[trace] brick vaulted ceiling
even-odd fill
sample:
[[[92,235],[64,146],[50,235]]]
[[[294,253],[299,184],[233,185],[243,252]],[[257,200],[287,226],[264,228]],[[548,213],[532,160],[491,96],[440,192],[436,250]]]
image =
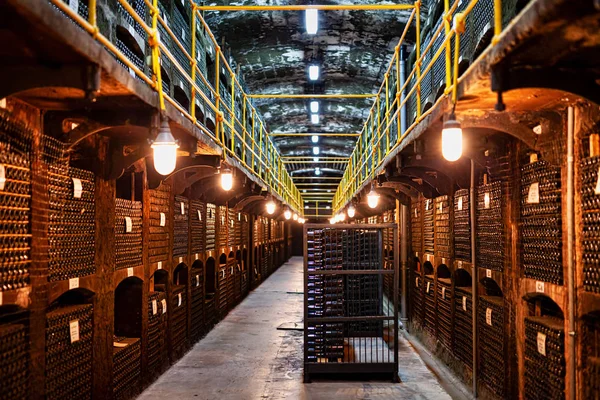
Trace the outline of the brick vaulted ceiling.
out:
[[[383,79],[383,75],[411,11],[319,11],[319,32],[315,35],[308,35],[305,30],[304,11],[262,11],[206,12],[205,16],[211,28],[239,66],[250,94],[375,93]],[[360,132],[374,99],[320,99],[320,124],[311,124],[309,113],[309,101],[304,99],[254,99],[255,104],[262,114],[271,133],[311,132],[356,133]],[[321,137],[318,144],[321,157],[349,157],[356,143],[356,137]],[[282,156],[313,156],[311,137],[273,137]],[[292,176],[314,176],[314,167],[319,166],[323,176],[341,176],[346,164],[310,164],[296,165],[288,164]],[[289,0],[230,1],[205,2],[206,5],[286,5],[311,3]],[[354,1],[318,1],[313,4],[351,4],[412,3],[411,0],[382,1],[378,0]],[[308,81],[307,67],[313,63],[321,65],[321,79],[316,85]],[[414,28],[408,35],[409,44],[414,40]],[[423,7],[422,20],[426,18],[427,7]]]

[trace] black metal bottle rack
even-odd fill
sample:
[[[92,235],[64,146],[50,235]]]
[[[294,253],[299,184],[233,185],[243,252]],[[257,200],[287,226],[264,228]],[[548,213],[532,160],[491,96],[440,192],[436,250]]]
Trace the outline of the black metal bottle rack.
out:
[[[504,267],[504,231],[502,189],[502,185],[500,181],[479,186],[478,190],[477,209],[477,259],[479,267],[499,271],[503,271]]]
[[[142,203],[140,202],[117,198],[115,201],[115,247],[116,251],[115,268],[116,270],[136,267],[142,265]]]
[[[434,210],[435,216],[435,237],[434,244],[436,256],[448,259],[451,257],[450,238],[450,222],[449,218],[450,216],[449,209],[450,211],[449,197],[446,195],[436,197]]]
[[[216,205],[208,203],[206,205],[206,226],[205,224],[206,230],[206,250],[214,250],[216,243]]]
[[[543,317],[525,317],[525,399],[540,400],[552,399],[559,400],[565,398],[565,374],[566,366],[564,347],[564,321],[558,318],[542,316]]]
[[[481,381],[497,395],[503,398],[505,391],[505,361],[504,346],[505,342],[504,331],[504,315],[503,298],[498,296],[480,296],[478,307],[478,329],[479,339],[478,344],[479,352],[479,374]]]
[[[186,197],[178,195],[174,197],[173,217],[174,221],[173,232],[174,237],[173,244],[173,256],[179,257],[180,256],[186,256],[188,253],[189,227],[190,213],[189,201]]]
[[[156,291],[149,293],[148,300],[148,346],[147,350],[148,354],[148,372],[152,375],[160,373],[168,360],[168,351],[166,334],[167,322],[167,302],[165,292]]]
[[[454,197],[454,220],[453,224],[454,244],[454,258],[457,260],[471,262],[471,237],[470,214],[470,195],[468,189],[456,190]]]
[[[424,246],[423,251],[427,253],[434,254],[434,201],[431,199],[424,199],[423,228],[423,234]]]
[[[0,325],[0,381],[2,384],[0,387],[0,398],[5,399],[28,399],[29,389],[29,349],[27,327],[23,324],[14,323],[10,324]]]
[[[201,268],[191,268],[191,318],[190,337],[193,344],[201,338],[205,331],[204,318],[204,270]]]
[[[68,398],[79,399],[91,399],[92,389],[92,341],[93,331],[92,322],[93,306],[89,305],[77,305],[59,306],[48,312],[46,316],[46,398],[60,400]]]
[[[191,254],[199,254],[205,252],[205,247],[204,240],[206,232],[206,209],[205,204],[197,200],[190,200],[190,214],[191,236]]]
[[[149,263],[154,263],[168,261],[169,255],[169,240],[170,230],[168,222],[169,218],[170,186],[163,183],[155,190],[150,190],[150,211],[148,251],[149,255]]]
[[[459,287],[455,286],[454,293],[454,312],[453,351],[456,357],[463,362],[471,369],[473,361],[472,344],[473,336],[472,327],[473,319],[472,288],[468,287]]]
[[[522,253],[523,271],[525,277],[561,285],[563,281],[562,248],[561,195],[561,179],[560,168],[551,166],[545,161],[537,161],[521,166],[521,215]]]
[[[187,345],[188,332],[187,307],[187,298],[186,285],[174,285],[172,290],[171,301],[171,341],[173,353],[176,354],[181,355]]]
[[[424,289],[424,319],[423,324],[426,331],[428,331],[431,336],[436,337],[436,326],[437,322],[436,313],[437,315],[435,304],[435,285],[434,274],[430,275],[425,275],[423,281]]]
[[[450,350],[452,347],[452,302],[453,298],[452,293],[452,283],[450,278],[438,278],[436,291],[437,297],[437,337],[440,342]]]
[[[114,337],[113,352],[113,396],[115,400],[126,399],[132,398],[140,390],[141,376],[141,342],[139,338]]]
[[[600,250],[598,247],[598,240],[600,240],[600,195],[596,195],[600,173],[600,157],[595,156],[583,159],[581,163],[581,203],[583,227],[583,244],[582,248],[583,272],[584,273],[583,286],[584,290],[589,292],[600,293]]]

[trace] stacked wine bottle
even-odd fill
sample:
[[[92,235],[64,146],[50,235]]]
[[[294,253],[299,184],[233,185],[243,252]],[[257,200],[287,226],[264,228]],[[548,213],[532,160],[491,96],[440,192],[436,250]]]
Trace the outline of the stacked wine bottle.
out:
[[[479,267],[499,271],[503,271],[504,265],[504,220],[502,193],[502,183],[499,181],[479,186],[478,190],[477,209],[477,259]]]
[[[174,237],[173,244],[173,256],[178,257],[182,257],[188,255],[189,229],[190,213],[189,200],[183,196],[174,196],[173,219],[173,233]]]
[[[113,354],[113,398],[116,400],[123,400],[132,398],[140,390],[141,372],[141,342],[139,338],[114,337]]]
[[[133,201],[117,198],[115,201],[115,244],[116,252],[115,269],[133,268],[142,265],[142,203],[137,201]]]
[[[424,291],[423,289],[424,285],[424,281],[421,272],[413,269],[413,278],[411,281],[411,295],[412,301],[411,308],[412,312],[413,320],[416,324],[421,325],[423,324],[424,302]]]
[[[226,315],[227,315],[229,307],[228,308],[227,278],[228,273],[226,260],[221,260],[219,264],[218,277],[218,314],[221,319]]]
[[[172,351],[176,354],[182,355],[187,345],[188,332],[187,315],[187,298],[186,285],[178,285],[174,284],[171,296],[171,333]]]
[[[193,344],[200,339],[205,332],[204,321],[204,268],[191,268],[191,316],[190,337]]]
[[[148,251],[150,263],[165,262],[169,260],[169,245],[170,235],[169,222],[170,186],[163,183],[156,189],[150,191],[150,211]]]
[[[0,383],[0,398],[5,399],[15,399],[24,400],[28,398],[29,392],[29,343],[26,325],[15,323],[8,324],[0,325]]]
[[[504,336],[504,316],[503,299],[498,296],[480,296],[478,305],[479,361],[480,378],[492,392],[501,397],[504,397],[505,389],[505,361],[504,347],[505,343]]]
[[[456,286],[454,294],[454,322],[453,345],[453,350],[456,357],[469,367],[472,367],[473,359],[472,350],[473,346],[472,339],[473,308],[472,299],[472,289],[469,287],[460,287]]]
[[[437,283],[437,337],[440,342],[450,350],[452,347],[452,306],[453,302],[452,293],[452,283],[450,278],[438,278]]]
[[[151,375],[155,375],[161,373],[168,360],[168,351],[166,334],[167,322],[167,312],[165,292],[155,291],[149,293],[148,302],[148,350],[148,370]]]
[[[423,228],[424,252],[434,255],[434,201],[431,199],[424,199]]]
[[[228,224],[229,226],[227,207],[225,206],[218,206],[218,214],[216,232],[217,243],[216,244],[219,251],[224,248],[228,245]]]
[[[422,240],[422,216],[421,203],[417,201],[413,201],[411,204],[411,229],[412,249],[414,253],[422,254],[422,248],[421,250]]]
[[[206,241],[205,245],[207,251],[211,250],[215,250],[216,242],[216,205],[208,203],[206,205],[206,221],[205,225],[206,233]]]
[[[205,248],[204,240],[206,229],[206,220],[205,205],[201,201],[195,200],[190,200],[190,214],[191,236],[191,254],[199,254],[204,252]]]
[[[449,198],[447,195],[436,197],[434,206],[435,220],[435,238],[434,242],[435,250],[435,255],[438,257],[449,259],[451,255],[450,240],[450,212],[449,214],[450,209]]]
[[[432,274],[430,275],[425,275],[423,284],[424,286],[424,320],[423,324],[425,329],[431,336],[436,337],[436,326],[437,320],[436,316],[437,314],[435,304],[435,288],[434,275]]]
[[[596,293],[600,293],[600,246],[598,246],[600,238],[600,191],[598,185],[600,178],[600,157],[596,156],[583,159],[581,163],[581,198],[582,204],[583,238],[583,287],[585,291]]]
[[[471,262],[471,237],[470,214],[470,197],[468,188],[455,191],[454,202],[454,221],[453,225],[454,243],[454,256],[456,260]]]
[[[545,161],[535,161],[524,165],[521,169],[522,178],[521,187],[521,219],[523,271],[525,277],[561,285],[563,281],[562,248],[561,195],[561,179],[560,168],[551,166]]]
[[[581,339],[582,349],[582,364],[584,380],[581,385],[584,389],[583,391],[585,399],[596,399],[600,398],[600,319],[596,316],[588,316],[584,321]]]

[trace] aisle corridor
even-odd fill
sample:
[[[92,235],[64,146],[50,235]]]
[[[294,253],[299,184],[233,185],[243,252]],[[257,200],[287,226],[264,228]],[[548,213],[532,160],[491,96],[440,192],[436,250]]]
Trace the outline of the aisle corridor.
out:
[[[404,339],[400,337],[400,377],[403,383],[395,384],[384,381],[358,382],[354,381],[319,381],[308,384],[302,384],[302,332],[294,330],[276,330],[279,325],[302,321],[303,288],[302,259],[297,257],[291,259],[255,290],[186,355],[144,392],[139,398],[147,400],[161,399],[221,399],[337,399],[450,399],[449,395],[443,390],[433,374]]]

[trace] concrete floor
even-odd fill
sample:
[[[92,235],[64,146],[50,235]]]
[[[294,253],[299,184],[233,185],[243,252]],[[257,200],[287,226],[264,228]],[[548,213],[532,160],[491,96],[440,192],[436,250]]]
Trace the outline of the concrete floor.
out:
[[[399,359],[399,373],[402,383],[394,384],[388,381],[318,381],[308,384],[302,383],[303,357],[303,332],[276,330],[281,324],[302,321],[303,305],[302,258],[293,258],[255,290],[187,354],[138,397],[147,400],[162,399],[316,399],[447,399],[451,398],[409,343],[400,334]]]

